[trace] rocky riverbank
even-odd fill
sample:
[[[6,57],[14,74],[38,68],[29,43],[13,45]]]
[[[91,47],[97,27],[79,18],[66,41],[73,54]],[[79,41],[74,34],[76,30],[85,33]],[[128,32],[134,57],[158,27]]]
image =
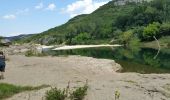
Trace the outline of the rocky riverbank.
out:
[[[120,100],[168,100],[170,97],[170,74],[149,74],[127,73],[121,73],[115,72],[121,69],[121,66],[112,60],[101,59],[97,59],[89,57],[76,56],[54,57],[26,57],[22,55],[10,55],[7,63],[7,67],[5,75],[6,76],[5,80],[1,80],[0,82],[7,83],[24,86],[28,85],[31,86],[38,86],[44,84],[50,85],[56,87],[63,88],[67,86],[68,81],[72,82],[71,83],[71,87],[84,84],[84,82],[88,79],[89,83],[89,87],[87,95],[85,100],[114,100],[115,91],[120,91]],[[8,99],[9,100],[42,100],[46,91],[51,88],[47,88],[45,89],[28,92],[24,92],[16,95]]]

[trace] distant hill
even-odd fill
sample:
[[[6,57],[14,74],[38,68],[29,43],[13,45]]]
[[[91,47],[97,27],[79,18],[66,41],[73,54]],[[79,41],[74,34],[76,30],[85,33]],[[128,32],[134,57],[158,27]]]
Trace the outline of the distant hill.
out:
[[[19,42],[23,43],[24,42],[32,42],[44,44],[59,44],[63,43],[70,44],[85,44],[94,43],[96,44],[108,42],[114,38],[115,39],[119,39],[120,41],[121,37],[120,34],[122,34],[126,31],[131,30],[135,33],[133,36],[139,38],[141,41],[146,40],[143,36],[142,33],[144,29],[147,25],[154,23],[152,22],[157,22],[161,24],[165,22],[169,22],[170,20],[170,0],[154,0],[150,2],[145,2],[149,0],[113,0],[108,3],[102,6],[92,13],[90,14],[85,14],[77,16],[71,19],[66,23],[60,26],[55,27],[43,32],[39,34],[33,35],[26,38],[20,40]],[[123,1],[123,5],[121,1]],[[138,31],[138,33],[134,32]]]
[[[20,35],[8,37],[4,37],[4,38],[9,40],[12,41],[23,39],[27,38],[33,35],[34,34],[22,34]]]

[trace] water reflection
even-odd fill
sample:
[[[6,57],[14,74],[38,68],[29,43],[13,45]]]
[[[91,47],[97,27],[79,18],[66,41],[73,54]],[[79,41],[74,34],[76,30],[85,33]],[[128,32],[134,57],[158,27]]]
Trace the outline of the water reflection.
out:
[[[157,54],[157,50],[146,48],[126,48],[121,47],[117,48],[93,48],[79,49],[71,50],[53,51],[48,51],[49,54],[54,56],[65,55],[79,55],[92,57],[97,58],[112,59],[114,60],[122,66],[123,68],[122,72],[135,72],[148,74],[151,73],[170,73],[170,50],[166,50],[160,51],[160,52],[156,59],[154,59],[155,54]],[[167,52],[164,52],[165,51]]]

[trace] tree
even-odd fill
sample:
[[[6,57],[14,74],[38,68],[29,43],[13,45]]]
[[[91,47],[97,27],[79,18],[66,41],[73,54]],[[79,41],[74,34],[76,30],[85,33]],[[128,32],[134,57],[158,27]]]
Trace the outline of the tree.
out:
[[[118,16],[116,20],[115,25],[116,26],[121,29],[125,29],[126,26],[128,22],[131,17],[130,15],[126,14],[122,14]]]
[[[156,35],[158,35],[160,31],[160,23],[154,22],[153,24],[149,24],[148,26],[144,28],[143,36],[150,39],[151,38],[153,37],[156,41],[158,46],[158,50],[157,54],[154,58],[155,60],[158,54],[159,54],[160,48],[160,44],[156,37]]]
[[[167,36],[165,35],[170,35],[170,23],[163,23],[160,28],[160,31],[161,35]]]
[[[139,27],[134,27],[134,31],[133,29],[134,33],[134,35],[140,39],[141,40],[143,40],[143,34],[144,26],[137,26]]]
[[[164,5],[166,0],[155,0],[151,2],[151,6],[152,6],[160,10],[163,10],[164,9]]]
[[[77,36],[72,39],[72,44],[83,44],[88,40],[90,39],[90,35],[89,34],[85,32],[86,33],[81,33],[77,35]]]
[[[128,45],[129,41],[132,39],[133,35],[133,31],[131,30],[127,31],[126,31],[122,33],[119,37],[120,41],[121,42],[126,45]]]
[[[144,28],[143,35],[143,36],[145,39],[149,39],[149,40],[153,39],[153,37],[158,35],[159,33],[160,25],[161,24],[157,22],[153,22],[153,23],[148,25],[148,26]]]
[[[116,28],[114,29],[113,30],[113,37],[116,39],[118,39],[120,34],[122,33],[122,30]]]

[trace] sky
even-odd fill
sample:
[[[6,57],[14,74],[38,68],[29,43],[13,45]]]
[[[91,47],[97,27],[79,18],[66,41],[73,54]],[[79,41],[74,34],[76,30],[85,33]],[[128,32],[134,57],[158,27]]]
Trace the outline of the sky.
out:
[[[78,15],[83,14],[88,14],[92,12],[101,6],[109,2],[111,0],[0,0],[0,36],[13,36],[21,34],[29,34],[40,33],[54,27],[61,25],[65,23],[70,19]]]

